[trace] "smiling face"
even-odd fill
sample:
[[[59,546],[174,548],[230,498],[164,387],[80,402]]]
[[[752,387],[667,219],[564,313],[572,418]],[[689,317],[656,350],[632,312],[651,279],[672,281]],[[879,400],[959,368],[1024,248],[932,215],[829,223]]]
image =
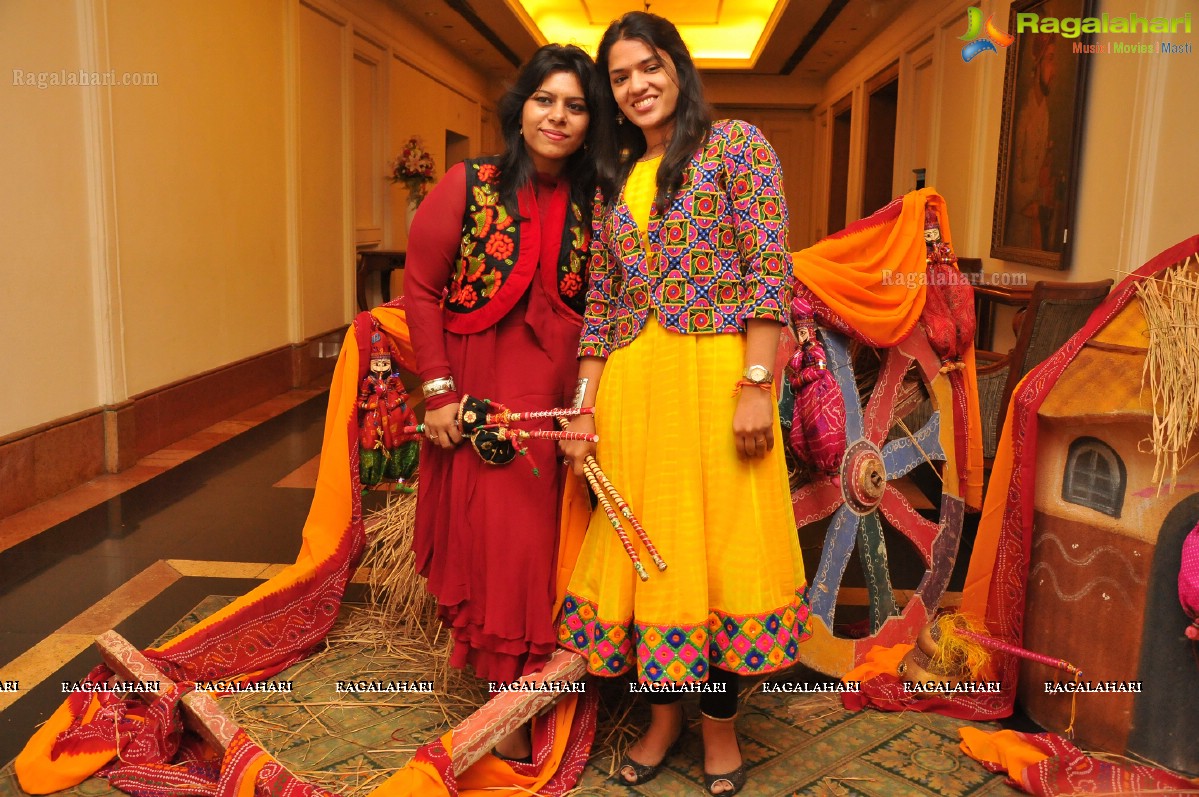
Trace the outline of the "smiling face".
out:
[[[679,90],[675,67],[669,55],[661,51],[656,51],[640,39],[621,39],[613,44],[608,55],[608,68],[610,84],[618,107],[625,117],[643,131],[649,148],[664,143],[672,130],[679,96]]]
[[[555,175],[560,173],[567,159],[584,144],[590,118],[582,87],[576,75],[570,72],[556,72],[549,75],[524,103],[521,118],[521,130],[525,145],[537,171]]]

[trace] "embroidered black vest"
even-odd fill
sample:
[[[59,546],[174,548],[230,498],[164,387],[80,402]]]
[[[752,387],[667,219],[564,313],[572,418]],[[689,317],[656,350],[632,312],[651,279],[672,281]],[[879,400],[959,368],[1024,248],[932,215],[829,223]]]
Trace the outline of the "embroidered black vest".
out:
[[[498,158],[466,160],[466,199],[459,256],[452,273],[444,305],[446,330],[465,334],[485,329],[500,320],[516,303],[532,281],[540,260],[544,274],[547,265],[552,269],[557,291],[549,291],[571,314],[582,316],[587,280],[586,268],[590,230],[584,229],[581,210],[571,202],[567,183],[561,183],[545,217],[541,219],[534,188],[528,187],[518,193],[519,215],[528,221],[522,222],[500,202]],[[556,250],[542,244],[540,231],[561,230]]]

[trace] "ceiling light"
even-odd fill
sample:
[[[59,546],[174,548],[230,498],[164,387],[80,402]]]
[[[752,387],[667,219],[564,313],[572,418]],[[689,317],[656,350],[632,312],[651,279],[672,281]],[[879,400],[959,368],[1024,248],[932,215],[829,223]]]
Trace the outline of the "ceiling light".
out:
[[[678,29],[700,68],[752,69],[790,0],[737,0],[736,3],[717,3],[718,12],[715,24],[679,24]],[[588,13],[587,2],[565,3],[560,0],[503,0],[539,44],[550,42],[575,43],[592,55],[608,23],[604,18],[593,23]],[[641,5],[630,2],[619,4],[631,9]]]

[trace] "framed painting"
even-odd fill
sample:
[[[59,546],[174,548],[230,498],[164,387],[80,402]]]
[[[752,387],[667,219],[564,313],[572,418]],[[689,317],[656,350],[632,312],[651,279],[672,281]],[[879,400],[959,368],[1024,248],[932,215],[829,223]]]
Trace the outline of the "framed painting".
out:
[[[1076,51],[1076,45],[1089,45],[1092,33],[1070,38],[1059,33],[1017,32],[1017,14],[1036,13],[1039,17],[1074,18],[1092,16],[1094,0],[1012,0],[1008,30],[1016,39],[1007,50],[991,249],[990,257],[1062,270],[1069,267],[1083,125],[1088,54]]]

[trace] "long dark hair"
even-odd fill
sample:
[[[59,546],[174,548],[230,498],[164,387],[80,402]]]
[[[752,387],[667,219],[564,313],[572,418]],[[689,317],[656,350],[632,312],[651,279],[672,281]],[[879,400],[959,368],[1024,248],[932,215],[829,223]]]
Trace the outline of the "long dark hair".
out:
[[[702,82],[690,54],[677,29],[669,20],[651,13],[634,11],[625,14],[609,26],[603,36],[597,52],[596,72],[602,86],[597,111],[592,114],[592,129],[604,131],[608,135],[597,135],[595,144],[597,177],[603,195],[608,203],[614,202],[634,162],[646,152],[647,145],[643,132],[632,123],[616,124],[618,110],[609,79],[609,54],[613,45],[622,39],[643,41],[655,54],[666,53],[673,63],[673,78],[678,86],[679,94],[674,117],[674,128],[657,174],[657,194],[654,204],[661,210],[671,202],[682,184],[684,170],[696,151],[708,138],[712,121],[711,110],[704,97]]]
[[[592,60],[581,48],[573,45],[548,44],[538,49],[521,68],[514,81],[499,101],[498,114],[505,148],[499,157],[501,200],[513,215],[518,215],[517,192],[535,178],[535,169],[521,134],[522,113],[525,103],[551,74],[562,72],[573,74],[579,80],[590,115],[585,144],[569,157],[563,167],[562,176],[570,182],[572,199],[583,212],[585,222],[589,224],[596,180],[595,163],[591,153],[595,146],[595,111],[598,87]]]

